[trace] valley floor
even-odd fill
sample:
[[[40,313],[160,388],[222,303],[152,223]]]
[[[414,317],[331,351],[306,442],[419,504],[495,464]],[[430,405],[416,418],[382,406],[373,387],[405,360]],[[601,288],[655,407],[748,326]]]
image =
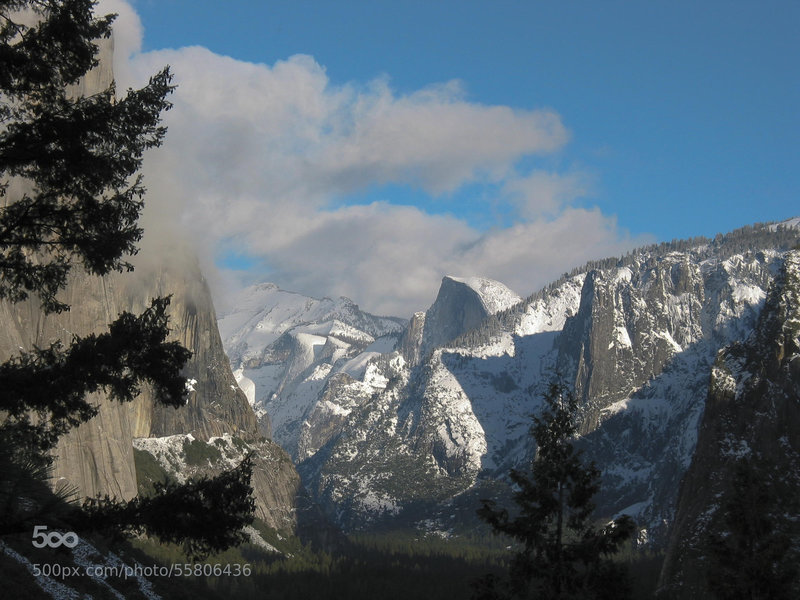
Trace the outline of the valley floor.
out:
[[[437,536],[418,536],[405,532],[352,535],[345,542],[345,547],[335,553],[316,551],[293,538],[284,538],[274,533],[268,540],[285,554],[270,553],[260,547],[247,545],[210,557],[202,563],[212,573],[214,565],[247,565],[246,575],[151,577],[151,595],[133,580],[110,578],[107,585],[70,575],[48,578],[35,578],[27,568],[8,553],[0,553],[0,575],[5,591],[13,591],[12,597],[24,597],[28,600],[92,596],[95,600],[106,598],[192,600],[250,599],[305,600],[312,598],[319,600],[426,599],[470,599],[475,581],[489,572],[502,577],[513,554],[504,540],[494,536],[443,539]],[[130,564],[153,565],[183,564],[186,560],[178,547],[158,544],[144,540],[107,545],[101,540],[93,540],[93,545],[104,553],[113,552]],[[658,555],[630,555],[619,558],[630,566],[634,598],[652,598],[663,556]],[[54,556],[27,556],[32,564],[59,563],[75,566],[65,552]],[[13,546],[24,554],[27,540],[18,540]],[[49,586],[54,581],[61,586]]]

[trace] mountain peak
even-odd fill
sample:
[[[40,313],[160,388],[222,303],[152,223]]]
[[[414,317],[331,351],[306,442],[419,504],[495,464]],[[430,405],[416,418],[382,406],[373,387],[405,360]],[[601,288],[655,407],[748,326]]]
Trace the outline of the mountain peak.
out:
[[[487,313],[492,314],[508,308],[521,301],[521,297],[512,290],[502,283],[491,279],[480,277],[457,277],[448,275],[443,278],[443,284],[447,280],[467,286],[477,294]]]
[[[436,300],[426,313],[423,332],[420,356],[424,356],[431,350],[454,339],[460,335],[479,326],[486,318],[521,301],[519,296],[502,283],[487,278],[475,277],[462,278],[451,276],[444,276]]]

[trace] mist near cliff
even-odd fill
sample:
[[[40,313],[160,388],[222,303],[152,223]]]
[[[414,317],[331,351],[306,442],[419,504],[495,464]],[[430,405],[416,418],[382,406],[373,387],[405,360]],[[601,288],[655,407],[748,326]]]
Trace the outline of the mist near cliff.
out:
[[[254,281],[272,281],[284,288],[314,296],[347,296],[372,313],[406,316],[432,303],[443,274],[479,275],[498,279],[525,296],[586,259],[619,254],[651,239],[632,236],[617,226],[616,219],[580,202],[593,191],[593,175],[576,169],[552,170],[543,166],[569,142],[570,134],[557,111],[490,106],[472,102],[460,81],[439,82],[407,94],[396,93],[387,77],[365,82],[333,83],[317,58],[298,54],[270,65],[242,62],[198,46],[141,53],[142,26],[133,8],[121,0],[101,1],[98,12],[116,12],[114,70],[119,90],[144,85],[147,77],[169,63],[175,75],[174,107],[163,118],[169,130],[163,147],[147,154],[144,167],[147,206],[144,217],[143,256],[180,257],[177,241],[188,241],[210,279],[218,306],[231,292]],[[502,219],[478,227],[460,214],[456,192],[475,186]],[[358,194],[385,186],[401,186],[430,196],[430,209],[378,200],[357,203]],[[534,167],[520,168],[521,159],[532,159]]]

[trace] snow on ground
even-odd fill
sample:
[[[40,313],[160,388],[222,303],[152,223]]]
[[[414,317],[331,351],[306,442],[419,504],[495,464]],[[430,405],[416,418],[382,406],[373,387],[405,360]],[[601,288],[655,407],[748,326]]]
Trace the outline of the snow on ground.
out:
[[[239,387],[244,393],[250,405],[254,407],[256,400],[256,386],[253,380],[244,375],[244,369],[241,367],[234,371],[234,377]]]
[[[626,398],[609,405],[600,412],[606,417],[623,412],[633,412],[638,413],[645,422],[650,422],[654,424],[665,423],[672,417],[674,408],[669,400],[662,398]]]
[[[72,559],[81,573],[89,577],[98,585],[106,589],[106,594],[119,600],[125,600],[125,596],[108,583],[106,579],[115,578],[134,579],[138,586],[138,593],[147,600],[161,600],[161,596],[154,592],[152,583],[142,575],[141,565],[135,561],[132,565],[124,562],[121,558],[112,552],[103,553],[87,541],[80,539],[78,545],[71,549]],[[0,551],[24,566],[33,577],[39,587],[53,598],[59,600],[79,600],[92,597],[81,593],[58,581],[58,575],[54,570],[52,576],[42,574],[45,565],[35,565],[27,558],[0,541]],[[65,564],[61,565],[64,570],[74,567]],[[49,566],[53,569],[59,562]]]
[[[342,297],[334,300],[330,298],[318,299],[283,290],[272,284],[266,283],[248,287],[233,302],[234,308],[221,314],[218,324],[226,350],[234,361],[258,358],[265,349],[285,333],[296,329],[300,332],[325,336],[340,337],[369,344],[375,337],[402,330],[401,320],[374,316],[360,311],[349,299]]]
[[[363,350],[366,352],[375,352],[381,354],[387,354],[392,352],[396,349],[397,343],[397,338],[394,336],[384,336],[377,339]]]
[[[671,346],[675,353],[680,353],[683,349],[680,344],[677,343],[669,332],[665,330],[663,331],[659,331],[654,333],[654,337],[660,338],[666,341]]]
[[[614,276],[614,283],[617,284],[624,282],[630,282],[632,278],[632,270],[628,267],[622,267],[617,270]]]
[[[144,438],[134,438],[133,446],[136,450],[145,451],[154,457],[159,464],[163,468],[180,483],[185,482],[193,473],[193,469],[186,462],[185,456],[186,452],[184,447],[186,443],[191,443],[197,441],[191,433],[160,437]],[[230,468],[237,466],[243,458],[243,452],[228,432],[220,436],[209,438],[208,442],[200,442],[213,447],[219,451],[220,457],[215,461],[215,465]]]
[[[628,332],[627,328],[623,325],[617,325],[614,330],[613,339],[607,348],[611,349],[615,343],[620,346],[630,348],[632,347],[632,343],[630,338]]]
[[[800,217],[794,217],[779,223],[775,223],[769,226],[770,230],[776,231],[778,226],[781,225],[785,227],[789,227],[800,228]]]
[[[378,367],[373,364],[369,364],[365,370],[362,382],[371,388],[373,392],[385,389],[389,380],[381,371]]]
[[[372,359],[382,355],[382,353],[378,352],[369,352],[365,351],[348,361],[338,368],[338,371],[345,373],[358,380],[362,379],[364,377],[368,363]]]
[[[280,551],[264,540],[259,531],[251,525],[249,525],[244,528],[244,532],[248,537],[250,543],[267,551],[280,554]]]
[[[52,597],[61,600],[78,600],[82,597],[77,591],[59,582],[55,579],[41,575],[36,576],[34,566],[29,559],[14,550],[0,540],[0,551],[24,566],[34,578],[38,586],[46,593]]]
[[[292,331],[307,333],[321,336],[332,337],[359,342],[367,344],[374,342],[375,339],[369,334],[336,319],[319,323],[312,323],[296,327]]]
[[[180,484],[186,480],[186,467],[183,446],[185,441],[192,442],[195,438],[190,434],[178,434],[169,436],[146,438],[135,438],[133,441],[133,447],[138,450],[147,452],[153,456],[163,468],[175,475]]]
[[[575,314],[580,304],[582,286],[585,278],[585,274],[581,274],[567,280],[555,290],[547,292],[545,296],[532,302],[527,308],[525,313],[516,328],[515,334],[519,336],[525,336],[547,331],[562,331],[567,317]]]
[[[732,293],[732,297],[736,303],[744,303],[757,305],[763,303],[766,297],[766,292],[758,286],[745,284],[740,282],[734,282]]]

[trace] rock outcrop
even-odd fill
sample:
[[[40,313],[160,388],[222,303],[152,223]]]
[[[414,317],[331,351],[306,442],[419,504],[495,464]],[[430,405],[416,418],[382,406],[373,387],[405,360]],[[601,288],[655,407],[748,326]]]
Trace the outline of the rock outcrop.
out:
[[[661,590],[667,597],[694,598],[708,595],[706,572],[709,559],[708,534],[712,531],[723,536],[727,533],[717,519],[723,501],[730,496],[736,468],[742,458],[752,459],[761,471],[756,475],[773,488],[778,506],[751,506],[773,522],[773,528],[798,543],[800,532],[796,517],[800,508],[800,362],[800,250],[787,255],[781,271],[772,285],[756,327],[746,340],[733,343],[720,351],[712,369],[706,406],[699,432],[696,451],[682,484],[675,518],[661,579]],[[751,541],[754,547],[760,540]]]
[[[204,441],[227,434],[236,436],[259,450],[253,481],[259,512],[263,516],[282,513],[269,524],[284,528],[293,511],[299,488],[298,476],[282,449],[262,436],[253,410],[232,374],[216,325],[216,318],[209,290],[196,264],[188,264],[102,278],[83,275],[74,276],[60,297],[71,306],[71,311],[60,314],[44,315],[35,299],[14,305],[0,303],[0,321],[6,325],[0,333],[0,359],[6,360],[20,348],[44,347],[58,340],[69,340],[73,334],[84,335],[101,332],[123,311],[138,313],[146,308],[152,298],[171,294],[170,315],[171,339],[178,341],[193,353],[184,373],[193,388],[186,406],[177,409],[159,404],[147,388],[130,404],[113,403],[101,394],[95,394],[92,399],[101,409],[95,418],[70,432],[61,439],[55,452],[54,475],[56,481],[73,486],[80,496],[108,495],[129,499],[138,493],[133,445],[135,439],[187,434]]]
[[[147,248],[136,258],[140,266],[132,274],[112,274],[103,278],[86,275],[77,267],[59,298],[72,308],[62,314],[44,314],[36,298],[16,304],[0,303],[0,360],[6,360],[21,350],[48,346],[59,339],[68,344],[72,336],[103,332],[122,312],[140,313],[157,297],[171,295],[170,317],[171,339],[178,341],[193,353],[184,373],[191,383],[193,390],[186,406],[176,409],[158,404],[147,389],[130,404],[111,403],[101,392],[88,399],[99,406],[99,415],[62,437],[55,451],[54,480],[75,489],[78,497],[104,495],[128,500],[137,494],[137,474],[134,458],[134,440],[185,434],[204,440],[229,434],[251,446],[258,453],[253,480],[259,516],[276,528],[292,529],[297,496],[300,492],[299,477],[282,449],[262,435],[252,408],[237,384],[222,346],[210,293],[195,259],[181,259],[191,254],[176,241],[172,247],[165,243],[159,251]],[[96,94],[108,88],[112,82],[113,38],[99,42],[98,65],[68,91],[73,96]],[[26,182],[17,179],[10,182],[4,201],[8,201],[26,189]]]
[[[416,353],[419,359],[423,359],[435,348],[453,340],[464,333],[479,327],[486,318],[519,302],[521,298],[501,283],[488,279],[475,277],[469,278],[461,278],[445,276],[442,280],[436,299],[430,308],[426,311],[420,341],[420,347]]]
[[[327,389],[364,376],[370,360],[394,349],[405,323],[402,319],[375,316],[361,311],[349,298],[313,298],[285,291],[268,282],[244,290],[236,302],[236,308],[222,315],[219,322],[227,351],[243,385],[252,392],[256,413],[262,417],[262,430],[274,425],[275,439],[297,460],[302,460],[311,451],[316,451],[347,416],[351,408],[345,398],[336,404],[326,401]]]

